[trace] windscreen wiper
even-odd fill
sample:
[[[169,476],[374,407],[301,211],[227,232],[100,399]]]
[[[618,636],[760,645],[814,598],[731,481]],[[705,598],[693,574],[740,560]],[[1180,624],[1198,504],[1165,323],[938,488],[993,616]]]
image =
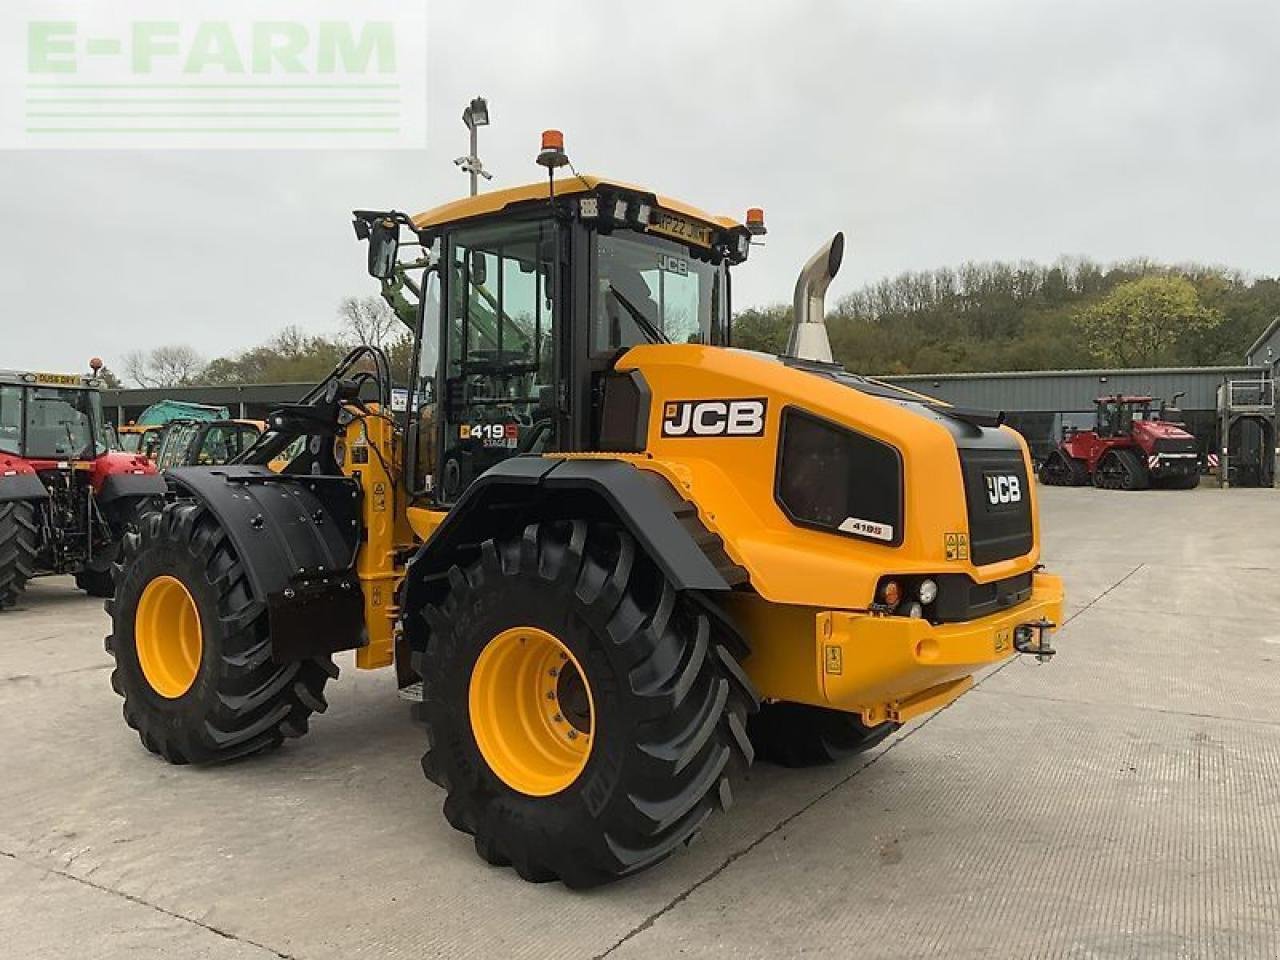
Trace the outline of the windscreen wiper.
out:
[[[610,283],[609,291],[627,311],[649,340],[654,343],[667,343],[671,342],[659,328],[650,320],[633,304]]]

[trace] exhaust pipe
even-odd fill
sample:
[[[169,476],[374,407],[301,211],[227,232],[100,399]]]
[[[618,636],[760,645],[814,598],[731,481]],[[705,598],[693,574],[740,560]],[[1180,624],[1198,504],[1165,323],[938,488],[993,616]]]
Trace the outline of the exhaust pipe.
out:
[[[801,359],[830,363],[833,359],[824,318],[824,300],[827,289],[838,271],[842,262],[844,243],[843,233],[839,232],[812,256],[800,272],[794,292],[794,317],[786,351],[787,355]]]

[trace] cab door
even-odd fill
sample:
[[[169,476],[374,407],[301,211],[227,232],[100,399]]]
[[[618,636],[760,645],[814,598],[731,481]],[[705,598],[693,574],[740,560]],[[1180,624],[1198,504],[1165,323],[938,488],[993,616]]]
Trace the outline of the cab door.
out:
[[[535,219],[456,229],[448,235],[441,270],[445,309],[437,394],[440,406],[438,499],[449,505],[484,471],[509,457],[562,449],[563,348],[561,344],[563,304],[556,301],[557,225],[549,220]]]

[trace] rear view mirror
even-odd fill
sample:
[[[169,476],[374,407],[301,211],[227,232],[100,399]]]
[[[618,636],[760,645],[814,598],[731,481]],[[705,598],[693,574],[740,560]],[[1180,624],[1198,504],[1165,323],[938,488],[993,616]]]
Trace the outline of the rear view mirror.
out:
[[[473,251],[471,255],[470,266],[470,282],[477,287],[484,286],[487,280],[487,264],[485,254],[481,251]]]
[[[399,224],[388,218],[374,220],[369,227],[368,272],[373,277],[385,280],[393,277],[397,261],[399,238]]]

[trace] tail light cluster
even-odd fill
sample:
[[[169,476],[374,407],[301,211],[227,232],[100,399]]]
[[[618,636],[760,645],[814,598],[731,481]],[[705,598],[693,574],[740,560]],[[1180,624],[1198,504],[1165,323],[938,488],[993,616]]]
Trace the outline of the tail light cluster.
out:
[[[891,576],[880,578],[872,606],[875,611],[891,615],[933,619],[932,610],[938,595],[938,583],[934,578],[926,576]]]

